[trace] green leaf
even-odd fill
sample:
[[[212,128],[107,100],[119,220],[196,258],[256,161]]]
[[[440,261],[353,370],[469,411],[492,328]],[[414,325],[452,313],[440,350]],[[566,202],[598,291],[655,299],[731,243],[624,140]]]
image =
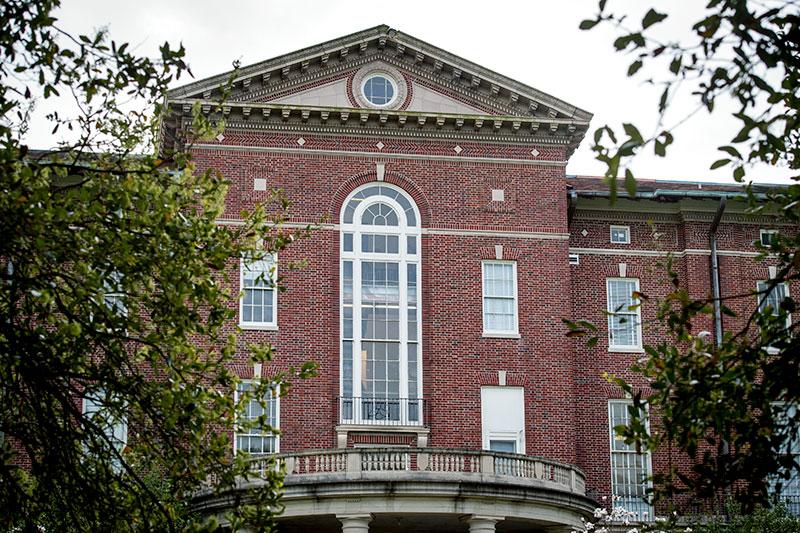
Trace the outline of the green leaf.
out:
[[[710,167],[711,171],[729,164],[732,161],[729,159],[722,159],[715,161]]]
[[[637,190],[637,183],[635,177],[630,169],[625,169],[625,185],[627,194],[631,198],[635,198]]]
[[[674,57],[670,64],[669,69],[673,74],[677,74],[681,69],[683,58],[682,54]]]
[[[645,15],[642,20],[642,26],[644,30],[655,24],[664,20],[669,16],[666,14],[660,13],[651,8]]]
[[[738,150],[735,148],[731,146],[721,146],[717,149],[728,154],[737,159],[741,159],[742,157]]]
[[[643,138],[637,127],[630,123],[624,123],[623,128],[625,132],[630,138],[633,143],[640,145],[644,143]]]
[[[587,19],[580,22],[579,29],[584,30],[589,30],[596,26],[599,22],[599,20],[595,20]]]
[[[641,60],[637,60],[630,64],[627,73],[628,77],[632,76],[642,67],[643,63]]]

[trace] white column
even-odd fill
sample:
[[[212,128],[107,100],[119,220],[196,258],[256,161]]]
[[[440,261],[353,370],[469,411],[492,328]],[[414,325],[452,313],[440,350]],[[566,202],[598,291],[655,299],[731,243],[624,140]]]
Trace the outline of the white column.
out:
[[[469,533],[494,533],[496,530],[496,523],[504,519],[505,517],[476,515],[471,515],[465,520],[469,526]]]
[[[342,523],[342,533],[369,533],[369,524],[373,518],[371,514],[353,514],[351,515],[337,515],[337,519]]]

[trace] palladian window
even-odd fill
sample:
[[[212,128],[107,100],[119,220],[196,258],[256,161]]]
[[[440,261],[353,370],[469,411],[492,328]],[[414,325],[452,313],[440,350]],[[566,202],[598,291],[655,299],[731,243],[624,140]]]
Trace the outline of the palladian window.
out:
[[[422,424],[421,344],[419,287],[420,273],[420,235],[419,218],[415,205],[399,188],[383,184],[363,186],[355,191],[344,204],[341,221],[341,390],[340,413],[341,422],[348,424],[414,425]]]

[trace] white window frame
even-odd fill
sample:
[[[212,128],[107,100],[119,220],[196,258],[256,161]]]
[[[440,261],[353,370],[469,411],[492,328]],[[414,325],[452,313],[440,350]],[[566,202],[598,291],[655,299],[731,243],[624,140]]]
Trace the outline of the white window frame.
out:
[[[128,312],[126,300],[126,295],[122,288],[123,275],[119,271],[113,270],[109,277],[111,281],[104,279],[104,287],[106,291],[103,296],[103,302],[106,307],[115,314],[122,317],[128,317]]]
[[[610,242],[614,244],[626,244],[626,245],[631,243],[630,230],[630,226],[618,225],[611,225],[609,232]],[[614,234],[615,230],[620,231],[624,231],[625,236],[625,240],[614,240]]]
[[[621,503],[616,503],[616,498],[625,499],[626,496],[617,494],[616,490],[614,462],[615,454],[626,455],[635,454],[643,457],[643,465],[646,472],[647,479],[642,482],[645,494],[652,487],[652,483],[650,479],[653,473],[652,464],[652,457],[649,452],[639,453],[635,450],[614,450],[614,442],[618,437],[614,429],[616,425],[612,413],[612,405],[619,404],[625,405],[626,409],[634,403],[629,399],[610,399],[608,405],[609,453],[612,497],[615,501],[614,505],[625,507],[627,511],[635,513],[633,519],[635,521],[651,521],[655,519],[653,506],[644,500],[640,500],[642,504],[636,509],[630,509],[626,502]],[[645,425],[649,432],[649,417],[647,411],[647,407],[645,407]]]
[[[420,214],[415,202],[402,188],[390,184],[373,182],[354,189],[342,205],[340,216],[340,377],[340,423],[345,424],[387,426],[417,426],[425,424],[422,363],[424,350],[422,340],[422,226]],[[383,401],[379,398],[365,398],[362,386],[362,373],[366,374],[366,357],[357,355],[362,353],[362,333],[361,329],[362,297],[361,270],[364,262],[393,262],[398,264],[399,302],[399,383],[400,397],[397,402],[398,418],[375,418],[362,416],[365,402]],[[345,222],[345,213],[348,206],[360,192],[371,187],[389,188],[404,196],[412,208],[415,225],[409,225],[409,218],[403,206],[395,199],[383,194],[372,195],[359,201],[353,213],[351,222]],[[372,226],[361,224],[362,216],[369,206],[383,202],[398,214],[398,226]],[[362,236],[364,235],[398,235],[398,253],[362,252]],[[345,397],[344,342],[352,343],[352,384],[350,396]],[[353,284],[352,289],[352,303],[345,303],[344,262],[352,263]],[[409,375],[409,347],[413,343],[416,347],[416,390],[409,390],[412,381]],[[408,269],[412,264],[415,270],[416,280],[416,304],[409,302],[408,282]],[[352,307],[352,338],[345,337],[345,307]],[[415,309],[416,337],[410,338],[407,317],[410,309]],[[352,250],[344,250],[345,234],[352,235]],[[408,243],[409,237],[415,240],[415,252],[410,253]],[[388,402],[395,401],[389,397]]]
[[[778,496],[777,499],[785,504],[790,513],[796,516],[800,515],[800,472],[793,468],[789,479],[779,479],[782,486],[780,496],[776,492],[776,485],[778,481],[774,476],[769,479],[769,492],[772,497]],[[790,440],[784,443],[783,449],[779,451],[780,455],[792,455],[796,462],[800,456],[800,436],[796,436],[794,440]],[[797,407],[782,401],[780,402],[771,402],[774,409],[787,407],[797,409]],[[779,422],[781,417],[775,416],[775,424]]]
[[[278,268],[278,259],[277,254],[265,254],[258,262],[264,261],[270,263],[270,268],[269,272],[263,271],[265,279],[269,278],[272,283],[272,287],[263,289],[251,289],[254,290],[261,290],[270,294],[272,301],[272,306],[273,312],[271,321],[244,321],[244,306],[245,292],[247,289],[244,284],[245,265],[255,261],[248,257],[244,257],[240,258],[239,267],[239,285],[240,289],[239,308],[239,326],[241,329],[258,330],[278,330],[277,318],[278,314],[277,290]]]
[[[491,441],[497,440],[502,441],[515,441],[515,453],[524,455],[526,452],[525,419],[525,391],[523,387],[487,386],[481,386],[481,417],[482,449],[490,451]],[[504,429],[490,428],[491,424],[489,421],[497,419],[489,409],[489,403],[488,399],[491,395],[491,391],[501,391],[514,394],[519,396],[519,405],[512,411],[520,413],[521,422],[518,428],[510,428]]]
[[[759,241],[762,246],[766,248],[772,248],[772,243],[766,244],[764,243],[764,239],[765,235],[771,235],[770,240],[774,239],[774,236],[779,234],[779,230],[767,229],[760,229],[759,236]]]
[[[623,345],[615,344],[615,340],[612,337],[614,315],[608,315],[608,352],[643,352],[643,347],[641,313],[641,307],[639,304],[634,311],[622,310],[617,311],[612,307],[611,296],[611,283],[616,282],[633,282],[635,285],[634,292],[640,291],[640,283],[638,278],[616,277],[606,278],[606,294],[607,298],[606,307],[607,311],[616,315],[625,315],[629,317],[635,317],[636,334],[638,342],[634,345]],[[631,298],[633,299],[635,304],[635,298]]]
[[[770,284],[772,280],[761,280],[756,283],[756,288],[759,310],[763,311],[762,306],[764,306],[765,301],[769,293],[763,294],[762,293]],[[782,286],[784,291],[784,299],[785,299],[790,297],[790,287],[788,282],[781,282],[776,284],[771,288],[770,293],[778,288],[778,286]],[[787,313],[786,322],[786,328],[791,327],[792,321],[791,313]],[[778,316],[780,313],[780,309],[773,308],[773,316]],[[762,284],[765,286],[762,289]]]
[[[483,333],[484,337],[502,337],[519,338],[519,322],[517,262],[505,260],[485,260],[481,262],[482,293],[481,298],[482,313]],[[505,297],[492,296],[486,294],[486,265],[511,265],[512,270],[513,298]],[[513,325],[512,329],[506,330],[492,330],[487,328],[486,299],[513,299]]]
[[[123,416],[119,418],[112,418],[107,414],[107,410],[103,404],[107,394],[105,390],[101,388],[97,389],[84,391],[86,395],[82,399],[81,413],[90,420],[100,416],[100,421],[94,422],[100,425],[100,428],[106,436],[108,440],[112,442],[117,454],[122,455],[127,446],[128,440],[128,428],[127,417]],[[122,465],[117,457],[112,456],[112,464],[115,471],[120,472],[122,469]]]
[[[392,75],[382,70],[377,70],[368,73],[361,82],[360,89],[360,95],[370,106],[379,109],[383,109],[393,105],[397,101],[399,94],[399,90],[398,83]],[[376,104],[369,99],[366,94],[366,86],[369,81],[378,76],[385,78],[388,81],[392,88],[393,92],[392,98],[383,104]]]
[[[238,408],[234,417],[233,438],[233,451],[235,456],[239,452],[238,447],[238,436],[274,437],[274,451],[270,452],[250,454],[251,457],[265,456],[280,453],[280,390],[278,386],[270,387],[272,397],[266,400],[275,403],[275,423],[269,425],[274,429],[278,431],[277,433],[262,431],[255,431],[255,427],[246,433],[237,431],[236,419],[239,415]],[[240,392],[239,385],[248,383],[259,384],[259,380],[240,380],[234,388],[234,405],[238,406]]]

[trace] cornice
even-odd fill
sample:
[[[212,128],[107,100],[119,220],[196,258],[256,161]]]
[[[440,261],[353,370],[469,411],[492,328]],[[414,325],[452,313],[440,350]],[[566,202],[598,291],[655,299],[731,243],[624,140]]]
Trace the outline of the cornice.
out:
[[[608,221],[610,222],[623,220],[630,221],[653,221],[677,223],[681,221],[680,214],[674,213],[653,211],[649,212],[633,212],[608,210],[604,211],[598,210],[591,210],[585,211],[579,209],[575,211],[574,220],[589,220]]]
[[[607,210],[583,210],[577,209],[575,215],[574,220],[592,220],[613,222],[622,220],[637,221],[652,221],[676,223],[694,222],[710,224],[714,219],[715,211],[680,210],[671,212],[645,211],[636,212]],[[789,227],[793,227],[793,224],[781,223],[779,217],[766,215],[752,215],[745,213],[725,213],[721,219],[721,223],[729,223],[749,225],[772,226],[777,225]]]
[[[430,155],[410,153],[391,153],[342,150],[315,149],[257,146],[240,145],[206,144],[198,143],[191,146],[193,150],[275,153],[297,155],[327,157],[348,157],[372,160],[413,160],[439,162],[448,161],[473,163],[507,164],[521,166],[554,167],[562,168],[566,166],[566,161],[537,160],[529,160],[495,157],[452,156],[440,155]]]
[[[389,135],[411,137],[466,139],[477,141],[492,140],[499,142],[507,142],[567,145],[574,149],[580,141],[588,126],[588,122],[562,118],[553,118],[414,112],[403,110],[352,108],[335,108],[247,102],[230,102],[219,107],[218,103],[206,100],[183,99],[170,102],[171,107],[182,119],[181,130],[191,126],[191,110],[194,105],[200,105],[202,113],[210,117],[225,119],[227,127],[240,129],[326,132],[384,136]]]

